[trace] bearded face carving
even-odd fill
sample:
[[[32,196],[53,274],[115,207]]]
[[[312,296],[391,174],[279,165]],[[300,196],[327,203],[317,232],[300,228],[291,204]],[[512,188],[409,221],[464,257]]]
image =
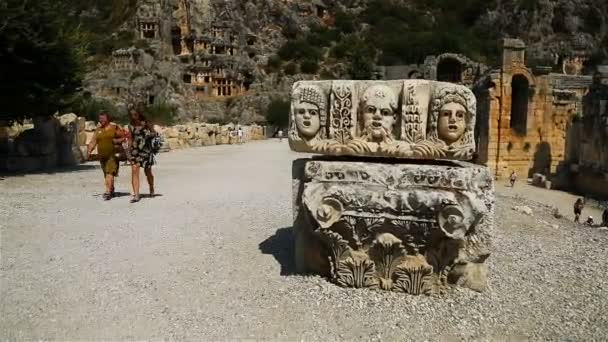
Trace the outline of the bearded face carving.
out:
[[[385,85],[375,85],[368,88],[364,94],[360,105],[360,109],[362,113],[363,131],[363,135],[368,141],[375,142],[382,142],[394,138],[393,129],[396,119],[397,97],[391,88]]]

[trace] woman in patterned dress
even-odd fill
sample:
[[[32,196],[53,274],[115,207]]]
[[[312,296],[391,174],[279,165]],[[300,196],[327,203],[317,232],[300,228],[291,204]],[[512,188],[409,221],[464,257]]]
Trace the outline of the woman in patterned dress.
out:
[[[140,198],[139,187],[140,189],[140,168],[143,168],[146,176],[149,187],[150,195],[154,197],[154,177],[152,171],[152,167],[155,163],[154,154],[152,151],[152,140],[157,134],[141,113],[134,109],[129,112],[130,119],[129,132],[130,139],[129,152],[129,159],[132,169],[132,177],[133,197],[131,203],[139,202]]]

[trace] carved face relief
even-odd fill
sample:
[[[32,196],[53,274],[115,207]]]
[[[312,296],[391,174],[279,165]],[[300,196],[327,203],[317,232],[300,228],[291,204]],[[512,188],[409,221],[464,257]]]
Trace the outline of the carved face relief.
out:
[[[395,110],[397,106],[397,102],[395,94],[388,86],[382,85],[376,85],[367,89],[364,94],[361,106],[364,135],[371,141],[380,142],[393,137],[393,129],[396,119]]]
[[[296,126],[298,131],[303,137],[307,138],[311,138],[316,135],[320,128],[320,110],[318,106],[314,104],[310,103],[302,102],[297,102],[294,107],[295,117]]]
[[[449,145],[454,143],[461,139],[466,129],[466,108],[461,104],[454,102],[450,102],[443,105],[440,110],[437,126],[438,134],[439,138]]]
[[[321,126],[324,126],[326,122],[326,97],[323,91],[317,86],[311,85],[298,88],[294,94],[294,98],[292,103],[291,116],[292,125],[290,129],[300,139],[311,140],[319,135],[321,130]]]

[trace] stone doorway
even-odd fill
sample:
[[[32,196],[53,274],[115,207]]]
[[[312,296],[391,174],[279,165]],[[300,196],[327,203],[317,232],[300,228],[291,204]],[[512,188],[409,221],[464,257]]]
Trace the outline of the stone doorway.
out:
[[[511,96],[511,111],[510,126],[518,135],[526,135],[527,131],[527,119],[529,99],[529,80],[523,75],[519,74],[512,77],[511,88],[512,93]]]
[[[439,81],[455,83],[462,83],[462,75],[463,67],[460,61],[453,58],[445,58],[440,61],[437,66],[437,80]]]

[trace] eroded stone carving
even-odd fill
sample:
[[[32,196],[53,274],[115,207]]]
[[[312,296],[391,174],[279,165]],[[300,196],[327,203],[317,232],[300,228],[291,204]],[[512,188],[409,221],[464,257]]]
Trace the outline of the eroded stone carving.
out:
[[[394,138],[393,130],[396,122],[397,96],[388,85],[378,84],[374,84],[367,88],[363,94],[361,100],[359,107],[362,119],[362,130],[361,137],[365,140],[371,142],[384,143],[391,142]]]
[[[310,271],[326,275],[338,285],[361,288],[377,288],[415,294],[440,294],[452,280],[464,286],[475,283],[475,290],[481,290],[479,279],[467,280],[467,274],[486,275],[484,260],[489,256],[491,230],[493,225],[493,180],[487,168],[462,162],[449,162],[449,165],[391,164],[304,159],[294,162],[294,204],[296,215],[294,229],[299,249],[295,256],[299,272]]]
[[[326,95],[322,89],[315,85],[309,85],[296,88],[294,92],[294,98],[292,102],[292,129],[290,129],[290,138],[297,140],[303,139],[309,141],[316,138],[322,139],[325,138],[324,131],[320,127],[325,127],[327,118],[326,106],[327,102]]]
[[[290,146],[296,152],[314,152],[331,155],[372,156],[417,159],[445,159],[470,160],[475,150],[474,130],[476,106],[475,97],[469,89],[463,86],[449,83],[421,80],[407,80],[403,81],[303,81],[295,83],[293,87],[290,132]],[[319,120],[313,115],[311,111],[318,113]]]

